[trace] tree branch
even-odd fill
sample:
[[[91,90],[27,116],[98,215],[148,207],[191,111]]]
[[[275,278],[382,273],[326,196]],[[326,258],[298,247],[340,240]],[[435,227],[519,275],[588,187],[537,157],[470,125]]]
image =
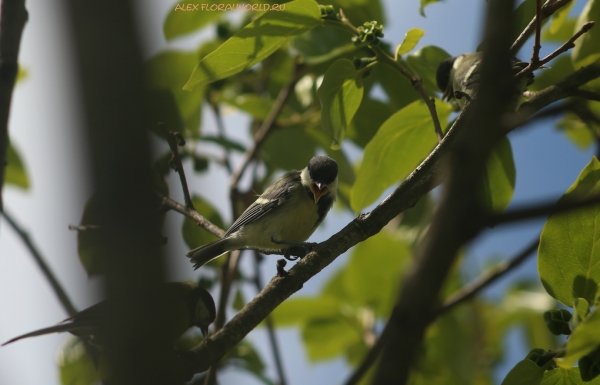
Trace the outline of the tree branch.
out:
[[[476,294],[519,265],[533,252],[539,243],[539,239],[537,239],[530,245],[510,261],[498,265],[486,273],[470,284],[464,287],[449,298],[441,307],[434,311],[429,322],[433,322],[438,317],[456,306],[473,298]],[[392,332],[391,317],[376,342],[365,356],[360,364],[344,385],[356,385],[372,366],[379,356]]]
[[[18,72],[18,58],[22,34],[25,24],[28,19],[28,14],[26,9],[24,0],[3,0],[0,9],[0,211],[3,204],[2,193],[5,176],[5,168],[9,143],[8,132],[8,124],[13,91],[15,82]]]
[[[161,204],[164,208],[173,210],[182,214],[192,219],[201,227],[220,238],[224,236],[225,232],[224,230],[215,225],[203,216],[196,211],[195,209],[187,207],[167,197],[161,196]]]
[[[7,213],[4,208],[2,215],[21,239],[30,252],[32,256],[51,286],[59,301],[69,316],[76,315],[77,311],[66,292],[46,262],[40,251],[31,239],[29,235],[15,220],[12,216]]]
[[[526,76],[563,53],[575,47],[574,42],[582,35],[590,30],[595,25],[595,21],[591,21],[584,24],[569,40],[554,51],[543,59],[541,60],[532,61],[522,70],[515,76],[516,79],[520,79]]]
[[[513,57],[517,55],[519,51],[536,29],[537,23],[537,16],[532,19],[528,25],[522,32],[512,45],[510,49],[510,55]],[[558,0],[554,1],[550,0],[547,0],[542,7],[542,13],[543,19],[542,21],[548,18],[556,12],[556,11],[572,1],[573,0]]]
[[[572,95],[570,96],[576,97],[580,97],[589,100],[596,101],[600,101],[600,94],[596,92],[585,90],[579,89],[577,89],[572,91]]]
[[[463,131],[466,125],[465,109],[461,113],[444,138],[432,152],[406,179],[396,190],[382,201],[372,212],[360,215],[341,230],[326,241],[318,245],[316,249],[290,269],[288,276],[275,276],[264,289],[221,329],[192,350],[195,356],[194,361],[186,369],[190,374],[203,372],[238,343],[284,300],[300,289],[302,285],[350,248],[376,234],[388,223],[400,213],[413,206],[426,194],[441,182],[438,178],[440,169],[435,164],[452,146],[458,133]],[[520,113],[525,119],[553,102],[571,96],[570,92],[582,85],[600,76],[600,66],[588,66],[577,71],[557,84],[532,94],[529,100],[519,109]]]
[[[300,65],[297,62],[294,66],[294,70],[289,80],[280,91],[266,118],[254,136],[252,147],[249,147],[244,155],[244,158],[241,164],[235,171],[231,177],[230,186],[230,190],[236,190],[239,182],[244,172],[264,142],[274,125],[277,118],[289,96],[291,91],[303,73],[300,69]]]
[[[536,218],[536,217],[552,215],[590,206],[595,205],[600,203],[600,195],[596,194],[582,199],[574,200],[565,200],[557,202],[545,203],[538,205],[533,205],[522,208],[513,209],[504,213],[490,215],[486,221],[490,225],[496,225]]]
[[[538,237],[517,255],[510,260],[499,264],[490,269],[485,273],[452,295],[437,309],[433,313],[432,319],[439,317],[457,306],[471,299],[484,289],[517,267],[536,251],[539,244],[539,237]]]
[[[167,141],[172,153],[172,157],[168,162],[169,166],[175,170],[178,173],[184,196],[184,199],[186,208],[194,210],[193,203],[189,191],[180,155],[179,156],[178,146],[185,146],[185,140],[179,132],[173,132],[168,130],[165,124],[159,123],[159,130],[164,136]]]

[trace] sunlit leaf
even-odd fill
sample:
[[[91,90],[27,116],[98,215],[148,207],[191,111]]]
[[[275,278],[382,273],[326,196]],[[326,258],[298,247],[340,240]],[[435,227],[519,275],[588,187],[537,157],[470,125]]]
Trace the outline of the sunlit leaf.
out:
[[[575,31],[574,30],[577,20],[575,19],[568,19],[563,22],[560,28],[554,30],[552,27],[554,24],[549,28],[542,32],[542,41],[563,44],[572,37]],[[570,60],[569,55],[564,55],[564,57]],[[568,4],[574,4],[574,1]]]
[[[23,162],[20,155],[14,146],[10,143],[7,149],[6,160],[5,173],[5,177],[4,184],[11,185],[27,190],[30,186],[29,178],[27,174],[27,171]]]
[[[327,25],[322,25],[314,28],[293,39],[291,43],[292,47],[302,55],[304,62],[310,65],[314,65],[326,62],[338,58],[339,56],[358,50],[357,46],[351,41],[347,32],[333,26]]]
[[[309,359],[313,361],[333,358],[346,352],[346,350],[361,338],[359,331],[354,328],[343,317],[339,317],[311,319],[303,329],[302,334],[303,340],[308,353]]]
[[[352,208],[357,212],[372,203],[389,187],[405,178],[429,153],[437,143],[429,111],[424,101],[418,100],[392,115],[379,129],[377,133],[365,148],[364,157],[358,173],[356,182],[352,189],[351,202]],[[437,113],[442,126],[446,125],[451,109],[449,105],[440,101],[436,101]]]
[[[594,143],[595,139],[594,134],[588,125],[580,119],[580,117],[571,112],[567,112],[563,118],[557,123],[557,128],[564,132],[568,139],[576,145],[582,151],[589,149]]]
[[[558,365],[562,368],[569,368],[582,357],[597,348],[600,344],[600,312],[597,308],[586,317],[586,318],[582,320],[572,333],[567,341],[566,350],[564,357],[556,359]]]
[[[339,148],[344,137],[347,128],[359,107],[362,100],[364,90],[362,82],[362,72],[356,70],[352,62],[347,59],[340,59],[331,65],[327,71],[321,85],[318,90],[318,94],[321,102],[321,119],[323,127],[330,136],[333,142],[331,147],[335,149]]]
[[[267,12],[252,22],[224,43],[220,47],[199,62],[185,86],[184,90],[192,90],[199,86],[233,75],[251,67],[270,55],[288,41],[320,23],[320,13],[317,3],[313,0],[296,0],[285,4],[285,11]]]
[[[413,50],[420,40],[425,33],[422,29],[417,28],[413,28],[406,33],[403,42],[397,47],[395,55],[396,59],[400,56],[405,54]]]
[[[278,326],[282,326],[303,325],[313,318],[334,318],[340,315],[340,310],[341,302],[336,297],[325,295],[312,298],[301,297],[297,298],[292,298],[285,301],[273,311],[272,316],[274,323]]]
[[[166,40],[168,41],[180,36],[199,30],[210,23],[223,17],[226,11],[237,9],[235,5],[239,3],[239,0],[221,0],[215,2],[200,4],[198,2],[186,0],[187,1],[178,2],[172,6],[171,10],[167,16],[163,25],[163,32]]]
[[[82,341],[78,338],[70,337],[58,353],[57,358],[57,363],[59,368],[60,380],[61,385],[90,385],[97,384],[101,379],[92,361],[86,352]]]
[[[411,251],[407,244],[400,239],[396,239],[384,231],[356,245],[344,272],[343,282],[348,303],[352,303],[360,307],[372,308],[377,316],[388,316],[398,292],[397,288],[401,273],[411,262]],[[385,269],[380,268],[385,265]]]
[[[596,378],[589,382],[584,382],[581,378],[580,371],[578,367],[572,367],[566,369],[558,368],[551,370],[545,372],[541,385],[600,385],[600,379]]]
[[[222,95],[218,101],[226,103],[236,108],[249,114],[254,118],[260,120],[265,120],[272,108],[274,100],[262,97],[253,93],[234,96]],[[293,112],[288,105],[284,105],[281,111],[278,115],[276,122],[277,124],[282,125],[288,124]]]
[[[420,0],[420,6],[419,11],[421,15],[421,16],[425,17],[425,15],[424,8],[429,5],[438,2],[442,1],[440,0]]]
[[[272,132],[265,141],[260,151],[261,157],[271,169],[282,169],[287,170],[300,169],[304,168],[315,154],[316,146],[315,142],[311,136],[307,133],[302,125],[296,125],[283,128]]]
[[[542,380],[544,373],[544,369],[540,367],[534,362],[528,359],[524,359],[517,364],[508,374],[504,380],[503,380],[501,385],[533,385],[540,384]]]
[[[596,26],[581,36],[576,42],[571,55],[575,69],[578,69],[584,66],[590,65],[600,59],[600,52],[598,48],[600,45],[600,28]],[[600,19],[600,0],[589,0],[580,14],[575,27],[575,31],[580,30],[585,23],[592,21],[598,22]]]
[[[346,132],[346,136],[356,144],[361,147],[365,147],[367,144],[373,137],[381,125],[391,116],[394,111],[387,105],[380,101],[368,97],[363,99],[360,106]]]
[[[575,298],[580,297],[586,299],[589,303],[593,303],[600,280],[600,249],[596,246],[600,239],[600,206],[596,205],[549,216],[543,229],[540,240],[538,266],[540,277],[545,288],[549,294],[567,306],[572,306]],[[574,183],[558,202],[564,202],[600,194],[600,163],[594,156]]]
[[[511,200],[513,195],[516,181],[516,172],[511,145],[508,139],[505,136],[492,151],[487,161],[482,184],[480,188],[480,197],[485,207],[492,211],[499,212],[503,211],[507,207]]]

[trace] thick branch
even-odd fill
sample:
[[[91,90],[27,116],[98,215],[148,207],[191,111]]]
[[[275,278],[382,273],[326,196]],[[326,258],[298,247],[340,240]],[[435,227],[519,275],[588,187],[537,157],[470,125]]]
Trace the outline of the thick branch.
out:
[[[0,211],[2,208],[2,188],[4,183],[6,159],[9,142],[8,135],[8,122],[13,90],[18,71],[18,57],[22,33],[26,22],[28,18],[24,0],[3,0],[0,9]]]
[[[47,263],[37,247],[23,228],[16,223],[15,219],[4,210],[3,209],[2,214],[9,224],[22,240],[36,262],[52,288],[66,312],[72,317],[77,311],[67,294]]]
[[[162,196],[161,199],[161,203],[164,208],[171,209],[180,213],[192,219],[201,227],[220,238],[224,237],[225,231],[220,228],[198,213],[195,209],[187,207],[167,197]]]

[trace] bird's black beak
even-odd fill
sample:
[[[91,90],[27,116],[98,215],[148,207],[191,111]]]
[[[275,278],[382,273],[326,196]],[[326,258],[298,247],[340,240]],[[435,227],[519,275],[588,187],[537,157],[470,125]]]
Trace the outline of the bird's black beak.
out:
[[[311,182],[310,187],[314,197],[314,200],[315,204],[319,202],[320,197],[326,194],[329,190],[329,189],[328,185],[321,183],[315,182]]]

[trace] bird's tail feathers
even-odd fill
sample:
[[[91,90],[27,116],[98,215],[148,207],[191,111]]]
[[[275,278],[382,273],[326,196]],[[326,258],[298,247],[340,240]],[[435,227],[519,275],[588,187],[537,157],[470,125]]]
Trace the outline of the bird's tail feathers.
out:
[[[37,336],[48,334],[68,331],[71,332],[75,332],[79,327],[70,322],[68,323],[60,324],[53,326],[41,329],[21,335],[11,339],[11,340],[5,342],[0,346],[4,346],[22,339]]]
[[[186,256],[191,259],[191,261],[194,265],[195,270],[230,250],[227,247],[227,243],[228,239],[224,238],[207,244],[194,249],[188,252]]]

